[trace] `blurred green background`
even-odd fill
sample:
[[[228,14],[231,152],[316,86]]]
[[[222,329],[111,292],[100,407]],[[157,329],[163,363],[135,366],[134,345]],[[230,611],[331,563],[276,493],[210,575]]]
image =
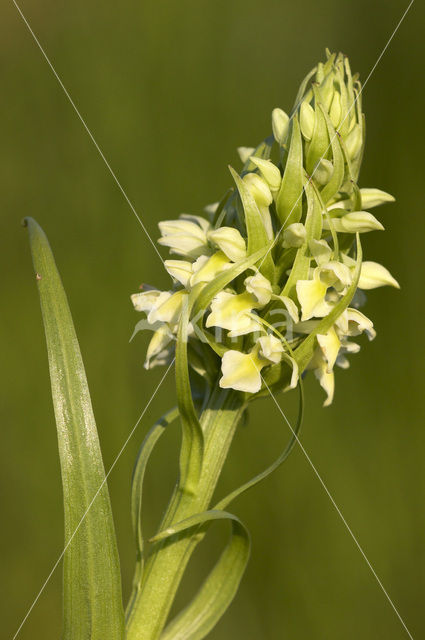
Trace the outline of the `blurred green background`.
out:
[[[1,392],[2,445],[0,450],[1,512],[1,636],[11,639],[63,547],[60,475],[43,331],[26,234],[19,222],[28,213],[40,222],[50,238],[69,298],[86,365],[106,466],[110,466],[162,375],[161,369],[148,373],[141,368],[148,336],[138,335],[133,344],[128,341],[137,317],[128,299],[143,280],[165,288],[169,280],[138,223],[11,2],[4,2],[0,11],[1,123]],[[228,162],[239,166],[235,149],[240,145],[253,145],[269,133],[272,107],[291,108],[300,80],[328,48],[344,51],[365,80],[405,9],[408,2],[251,0],[106,2],[22,0],[21,7],[152,237],[157,238],[157,221],[185,212],[196,213],[223,194],[229,185]],[[403,285],[400,292],[388,289],[372,291],[365,311],[375,322],[379,337],[353,358],[351,370],[338,372],[334,406],[322,410],[323,394],[314,380],[307,380],[308,401],[302,441],[415,639],[425,636],[423,605],[425,574],[423,337],[420,331],[424,312],[423,135],[424,126],[423,52],[424,5],[417,0],[366,86],[363,96],[369,134],[360,185],[381,187],[395,194],[397,202],[378,211],[387,233],[365,236],[365,257],[383,262]],[[403,639],[406,633],[302,453],[297,449],[279,472],[234,505],[234,511],[249,525],[253,539],[253,555],[236,601],[211,635],[211,639]],[[252,408],[250,423],[238,433],[220,488],[221,494],[251,476],[278,454],[289,432],[272,401],[261,401]],[[174,402],[172,377],[161,389],[111,475],[110,486],[121,557],[124,592],[128,594],[134,558],[129,512],[129,491],[132,466],[140,441],[153,420]],[[176,475],[178,430],[169,432],[154,456],[146,488],[147,531],[153,531]],[[19,635],[21,639],[58,639],[61,626],[61,568],[52,577]],[[178,602],[183,603],[217,553],[225,535],[219,526],[195,560]],[[293,420],[296,400],[289,395],[279,400]]]

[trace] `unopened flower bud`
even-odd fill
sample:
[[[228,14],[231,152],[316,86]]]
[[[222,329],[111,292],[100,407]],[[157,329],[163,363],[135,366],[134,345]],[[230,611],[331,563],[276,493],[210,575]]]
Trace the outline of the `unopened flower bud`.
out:
[[[306,101],[303,101],[300,108],[300,126],[303,136],[307,141],[311,140],[313,134],[315,122],[315,115],[314,110],[310,104]]]
[[[288,131],[289,123],[289,117],[283,110],[279,108],[275,108],[272,112],[272,125],[273,135],[277,143],[282,146],[285,142]]]
[[[271,160],[267,160],[253,156],[251,156],[250,160],[259,169],[261,174],[264,179],[268,184],[272,193],[278,192],[281,184],[281,174],[278,168]]]
[[[269,187],[265,180],[264,180],[257,174],[253,173],[249,173],[244,176],[243,180],[249,188],[250,191],[256,203],[260,207],[267,207],[273,202],[273,198]]]
[[[341,121],[342,111],[341,102],[341,98],[339,92],[335,91],[332,101],[329,113],[330,118],[335,128],[337,128]]]
[[[329,112],[335,92],[334,85],[334,75],[331,70],[324,79],[320,87],[320,95],[323,103],[325,107]]]
[[[377,230],[384,230],[383,226],[371,213],[364,211],[357,212],[351,212],[345,215],[341,218],[339,220],[342,226],[342,231],[353,233],[359,233]]]
[[[324,158],[322,158],[316,166],[314,173],[314,180],[320,185],[324,185],[328,183],[332,175],[334,169],[333,165],[331,161]]]
[[[357,211],[348,213],[339,218],[335,217],[331,219],[331,224],[336,232],[349,233],[362,233],[377,230],[384,230],[383,226],[371,213],[364,211]],[[324,219],[323,226],[326,230],[330,228],[328,220]]]
[[[208,233],[208,239],[219,247],[223,252],[231,261],[236,262],[242,259],[246,256],[246,242],[237,229],[230,227],[221,227]]]
[[[245,164],[255,151],[255,147],[246,147],[242,146],[237,148],[237,151],[240,158],[243,164]]]
[[[291,223],[283,232],[283,248],[299,247],[305,242],[306,238],[306,230],[305,226],[301,223]]]
[[[399,284],[386,268],[382,265],[378,263],[370,261],[362,262],[360,277],[358,285],[359,289],[372,289],[384,286],[392,286],[396,288],[400,288]]]
[[[350,159],[354,159],[358,154],[361,148],[362,144],[362,129],[359,124],[355,124],[352,130],[348,135],[345,140],[348,155]]]
[[[389,202],[394,202],[395,198],[390,194],[386,192],[379,189],[373,188],[361,188],[360,190],[362,205],[363,208],[366,209],[372,208],[383,204]]]
[[[186,214],[182,214],[179,220],[170,220],[159,222],[159,226],[162,237],[158,241],[159,244],[169,247],[171,252],[184,256],[195,258],[204,253],[207,249],[206,232],[210,226],[207,220],[200,217]]]

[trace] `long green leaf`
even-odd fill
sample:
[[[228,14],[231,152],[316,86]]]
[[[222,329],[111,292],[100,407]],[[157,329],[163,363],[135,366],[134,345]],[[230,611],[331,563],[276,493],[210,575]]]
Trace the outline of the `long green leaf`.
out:
[[[232,525],[232,533],[229,541],[216,564],[189,605],[169,624],[161,636],[161,640],[201,640],[208,634],[225,612],[235,596],[248,561],[250,553],[250,537],[246,528],[238,518],[230,513],[218,510],[209,510],[193,516],[159,533],[152,541],[162,540],[192,528],[209,526],[213,520],[229,520]]]
[[[39,225],[31,218],[26,218],[34,266],[36,272],[47,345],[53,402],[56,420],[63,486],[65,519],[64,594],[64,640],[118,640],[124,638],[120,570],[112,514],[100,448],[84,367],[66,296],[47,238]]]

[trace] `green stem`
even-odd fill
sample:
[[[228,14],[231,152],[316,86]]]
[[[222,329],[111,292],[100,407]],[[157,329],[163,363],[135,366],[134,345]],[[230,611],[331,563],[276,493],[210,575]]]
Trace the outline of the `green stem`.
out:
[[[127,621],[127,640],[158,640],[165,625],[177,590],[192,552],[204,534],[184,533],[154,544],[144,567],[141,583],[132,602]],[[200,420],[204,436],[205,448],[199,484],[195,493],[187,493],[177,486],[172,497],[160,528],[162,530],[208,508],[236,429],[244,409],[244,405],[240,394],[216,388],[213,393],[207,407],[203,412]]]

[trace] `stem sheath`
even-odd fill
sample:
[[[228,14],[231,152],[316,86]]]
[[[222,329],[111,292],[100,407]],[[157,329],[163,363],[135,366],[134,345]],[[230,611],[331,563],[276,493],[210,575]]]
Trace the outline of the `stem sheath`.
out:
[[[130,609],[127,614],[127,640],[158,640],[165,625],[177,590],[192,552],[204,534],[187,531],[153,544],[145,565],[142,577]],[[195,492],[187,492],[177,485],[160,527],[160,531],[208,508],[229,450],[235,431],[244,409],[244,404],[240,394],[217,387],[213,392],[208,405],[201,415],[200,421],[204,436],[205,447],[200,479]]]

